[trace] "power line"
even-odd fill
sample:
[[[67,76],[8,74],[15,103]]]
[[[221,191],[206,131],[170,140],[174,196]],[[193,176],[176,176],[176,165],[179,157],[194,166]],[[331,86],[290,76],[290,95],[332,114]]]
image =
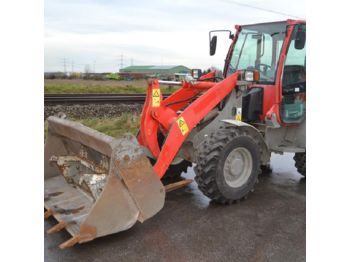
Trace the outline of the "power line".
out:
[[[281,12],[270,9],[259,7],[253,6],[248,4],[242,3],[235,1],[230,0],[226,0],[226,2],[229,2],[238,5],[255,9],[263,11],[277,14],[289,17],[293,17],[299,19],[306,19],[304,18],[293,15]]]

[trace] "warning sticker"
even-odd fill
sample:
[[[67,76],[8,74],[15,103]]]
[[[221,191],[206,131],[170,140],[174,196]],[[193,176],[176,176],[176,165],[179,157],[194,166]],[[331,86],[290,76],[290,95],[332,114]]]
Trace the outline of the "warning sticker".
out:
[[[183,117],[181,117],[176,121],[180,130],[183,136],[184,135],[189,131],[189,129],[185,120]]]
[[[159,107],[160,105],[160,89],[158,88],[156,89],[152,89],[152,107]]]
[[[235,120],[242,121],[242,116],[241,118],[242,113],[242,109],[241,108],[237,108],[236,115],[235,116]]]

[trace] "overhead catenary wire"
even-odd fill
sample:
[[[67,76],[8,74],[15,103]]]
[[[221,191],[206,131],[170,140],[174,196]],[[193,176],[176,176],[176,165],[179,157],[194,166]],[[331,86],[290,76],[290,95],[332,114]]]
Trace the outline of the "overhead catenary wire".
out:
[[[296,18],[299,19],[306,19],[304,18],[289,14],[274,10],[260,7],[255,6],[243,3],[236,1],[229,0],[225,0],[225,2],[227,2],[242,6],[258,10],[268,12],[285,16],[290,17]]]

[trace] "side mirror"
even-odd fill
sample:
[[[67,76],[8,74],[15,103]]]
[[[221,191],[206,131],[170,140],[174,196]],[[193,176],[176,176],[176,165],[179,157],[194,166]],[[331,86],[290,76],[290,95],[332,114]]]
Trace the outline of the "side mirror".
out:
[[[294,48],[298,50],[300,50],[304,48],[305,47],[306,37],[306,32],[304,30],[300,29],[299,28],[296,34],[294,45]]]
[[[234,38],[234,36],[230,30],[211,30],[213,31],[209,31],[209,35],[210,49],[210,56],[214,55],[216,51],[217,37],[218,36],[215,36],[211,37],[211,34],[215,32],[228,32],[229,34],[229,38],[232,39]]]
[[[217,40],[217,36],[213,36],[211,40],[210,41],[210,56],[213,56],[215,54],[216,50]]]

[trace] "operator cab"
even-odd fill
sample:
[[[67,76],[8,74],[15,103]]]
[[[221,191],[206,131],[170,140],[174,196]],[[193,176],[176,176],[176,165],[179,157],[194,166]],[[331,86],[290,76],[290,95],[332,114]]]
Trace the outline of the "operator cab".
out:
[[[286,124],[300,123],[305,119],[306,105],[306,48],[305,44],[306,26],[304,23],[298,24],[291,24],[287,21],[267,23],[249,25],[237,26],[237,35],[233,42],[227,57],[224,71],[225,77],[229,76],[239,70],[258,70],[261,78],[250,87],[256,91],[248,93],[248,100],[254,101],[253,103],[249,102],[248,111],[252,110],[262,115],[275,103],[275,93],[280,92],[282,102],[280,104],[280,114],[282,122]],[[290,26],[293,26],[293,31],[291,37],[287,37],[287,33]],[[259,119],[255,113],[255,117],[246,119],[249,121]],[[257,96],[261,100],[259,105],[257,105]],[[285,56],[285,61],[281,55],[284,52]]]

